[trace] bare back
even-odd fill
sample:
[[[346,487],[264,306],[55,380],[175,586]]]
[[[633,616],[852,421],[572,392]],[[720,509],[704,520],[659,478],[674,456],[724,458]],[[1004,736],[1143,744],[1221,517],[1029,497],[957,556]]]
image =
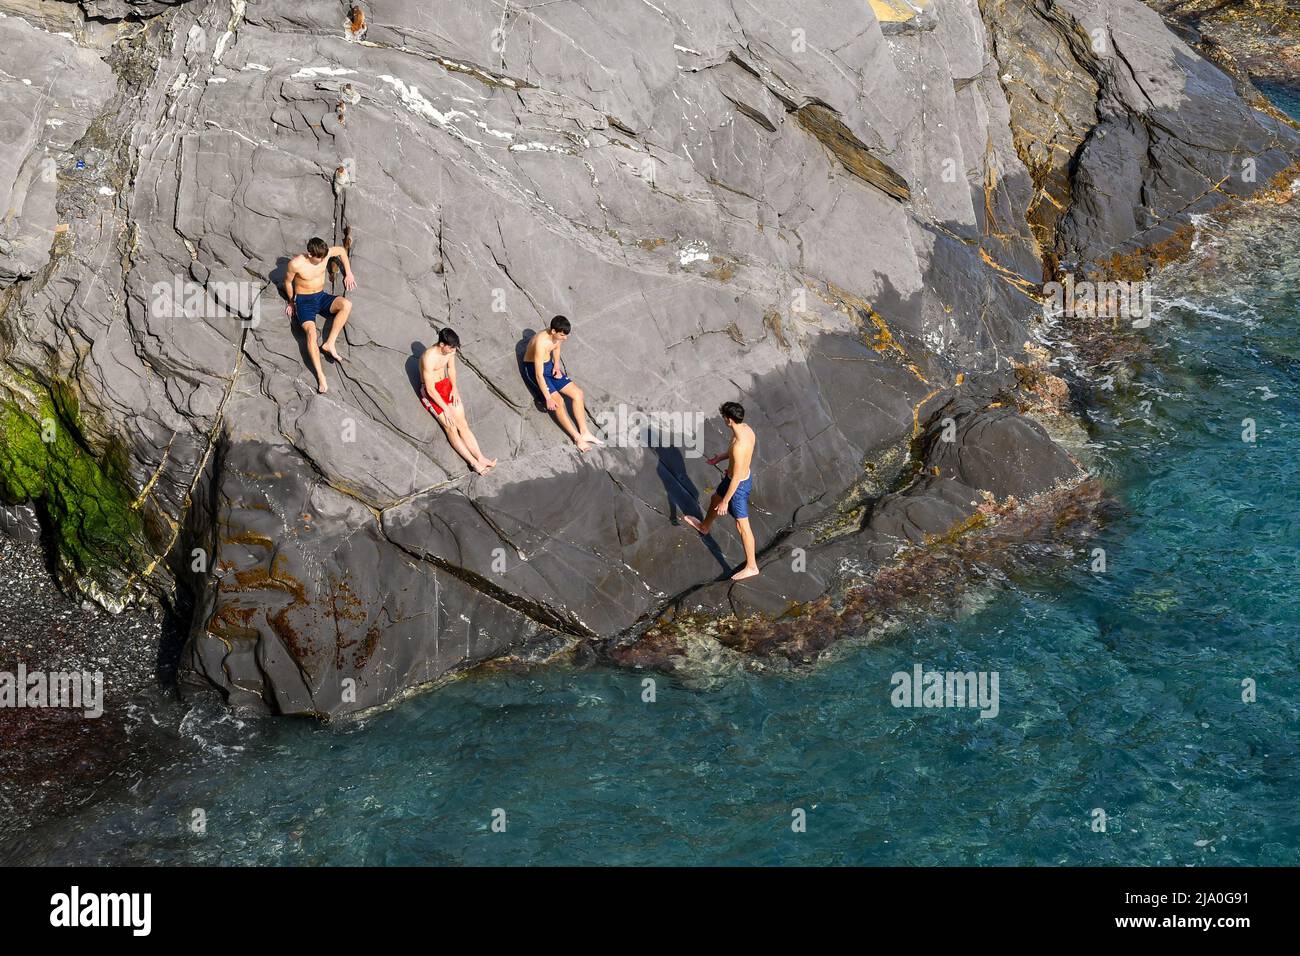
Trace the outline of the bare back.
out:
[[[742,482],[750,477],[752,460],[756,444],[756,437],[752,428],[745,424],[739,424],[735,431],[729,448],[730,466],[729,473],[737,483]]]

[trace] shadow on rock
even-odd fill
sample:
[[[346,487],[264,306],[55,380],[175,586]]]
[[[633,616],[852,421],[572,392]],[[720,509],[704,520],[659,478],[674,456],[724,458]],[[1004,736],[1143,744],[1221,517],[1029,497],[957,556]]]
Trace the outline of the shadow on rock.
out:
[[[405,360],[405,371],[414,394],[418,397],[422,397],[423,384],[420,369],[420,360],[427,348],[421,341],[412,341],[411,346],[411,355]]]
[[[537,331],[528,327],[521,332],[521,337],[515,346],[518,373],[526,388],[533,398],[536,409],[544,412],[548,411],[545,401],[538,388],[527,375],[525,370],[526,366],[525,357],[528,345]]]
[[[679,525],[688,531],[695,531],[680,521],[680,515],[688,514],[702,521],[705,517],[699,502],[700,492],[688,476],[683,451],[676,447],[654,447],[654,451],[658,459],[657,474],[664,487],[668,508],[669,521],[674,525]],[[712,534],[700,537],[706,547],[717,561],[724,575],[731,573],[732,568]]]

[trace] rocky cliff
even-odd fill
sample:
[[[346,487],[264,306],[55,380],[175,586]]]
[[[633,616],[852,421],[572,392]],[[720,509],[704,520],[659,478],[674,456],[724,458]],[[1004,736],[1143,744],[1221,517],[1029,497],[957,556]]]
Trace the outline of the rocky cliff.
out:
[[[1252,195],[1300,157],[1292,128],[1242,102],[1231,79],[1188,47],[1136,0],[831,0],[815,4],[611,0],[603,4],[304,0],[61,3],[0,0],[4,223],[0,230],[0,498],[34,502],[54,538],[63,578],[109,607],[161,597],[193,616],[185,670],[248,711],[333,715],[369,708],[470,665],[508,654],[541,657],[579,644],[623,649],[675,614],[781,616],[835,592],[846,571],[967,525],[982,503],[1041,493],[1078,477],[1077,464],[1015,408],[1034,361],[1025,352],[1043,281],[1064,272],[1105,275],[1186,234],[1189,216]],[[286,260],[314,234],[350,246],[359,284],[328,394],[319,395],[278,291]],[[741,555],[729,528],[704,541],[675,519],[704,503],[718,476],[698,453],[723,447],[714,409],[733,398],[745,403],[759,440],[753,519],[765,575],[737,585],[722,580]],[[575,321],[566,359],[611,443],[582,456],[536,403],[519,372],[522,344],[556,312]],[[418,399],[417,356],[448,325],[462,336],[462,391],[479,441],[501,464],[484,478],[468,474]],[[678,441],[642,428],[648,414]]]

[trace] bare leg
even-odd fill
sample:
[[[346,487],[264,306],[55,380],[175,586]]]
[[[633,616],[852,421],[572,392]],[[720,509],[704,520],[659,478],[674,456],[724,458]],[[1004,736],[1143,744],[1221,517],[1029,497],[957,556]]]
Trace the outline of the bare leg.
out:
[[[307,345],[309,357],[318,382],[318,392],[324,395],[328,390],[328,385],[323,373],[320,349],[318,343],[318,332],[314,322],[304,322],[303,328],[307,338]]]
[[[585,394],[579,386],[572,382],[561,389],[561,394],[569,397],[573,404],[576,421],[577,435],[575,439],[581,447],[583,441],[592,444],[605,444],[591,433],[588,427],[585,405]]]
[[[736,522],[738,531],[742,541],[746,558],[746,565],[732,576],[732,580],[739,580],[758,575],[760,571],[756,563],[755,542],[748,518],[737,518]]]
[[[472,431],[469,427],[463,407],[452,408],[453,419],[460,436],[468,450],[476,457],[476,467],[482,466],[480,475],[496,465],[497,459],[488,459],[482,452]]]
[[[334,302],[331,309],[332,319],[327,337],[322,347],[322,351],[338,361],[342,361],[336,350],[336,342],[350,315],[351,309],[351,301],[339,296]]]
[[[473,454],[462,439],[459,430],[454,423],[445,420],[446,413],[434,416],[444,431],[453,448],[470,466],[476,473],[483,474],[483,469],[479,461],[479,457]]]
[[[691,516],[683,514],[683,521],[703,535],[709,534],[714,521],[717,516],[716,508],[722,500],[721,496],[715,493],[711,498],[702,521]]]
[[[561,391],[554,414],[557,420],[563,429],[575,443],[581,452],[589,451],[590,444],[575,427],[569,414]],[[569,388],[574,386],[565,386]]]

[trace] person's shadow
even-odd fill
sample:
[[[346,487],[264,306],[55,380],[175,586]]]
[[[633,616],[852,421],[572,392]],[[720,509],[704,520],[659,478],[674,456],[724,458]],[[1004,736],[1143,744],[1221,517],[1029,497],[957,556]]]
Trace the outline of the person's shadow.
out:
[[[688,514],[702,521],[705,516],[699,504],[700,492],[687,473],[685,459],[681,448],[656,446],[653,450],[658,458],[657,474],[665,489],[669,511],[670,522],[693,531],[689,526],[679,520],[679,514]],[[723,575],[729,575],[733,570],[715,539],[710,535],[699,536],[722,569]]]
[[[413,391],[417,397],[422,398],[423,392],[423,385],[420,367],[420,361],[426,349],[423,343],[414,340],[411,344],[411,355],[405,360],[405,368],[407,376]]]
[[[534,401],[535,406],[539,411],[548,412],[544,398],[541,393],[539,388],[526,373],[526,364],[525,357],[528,345],[536,333],[534,329],[524,329],[520,338],[515,347],[518,373]]]

